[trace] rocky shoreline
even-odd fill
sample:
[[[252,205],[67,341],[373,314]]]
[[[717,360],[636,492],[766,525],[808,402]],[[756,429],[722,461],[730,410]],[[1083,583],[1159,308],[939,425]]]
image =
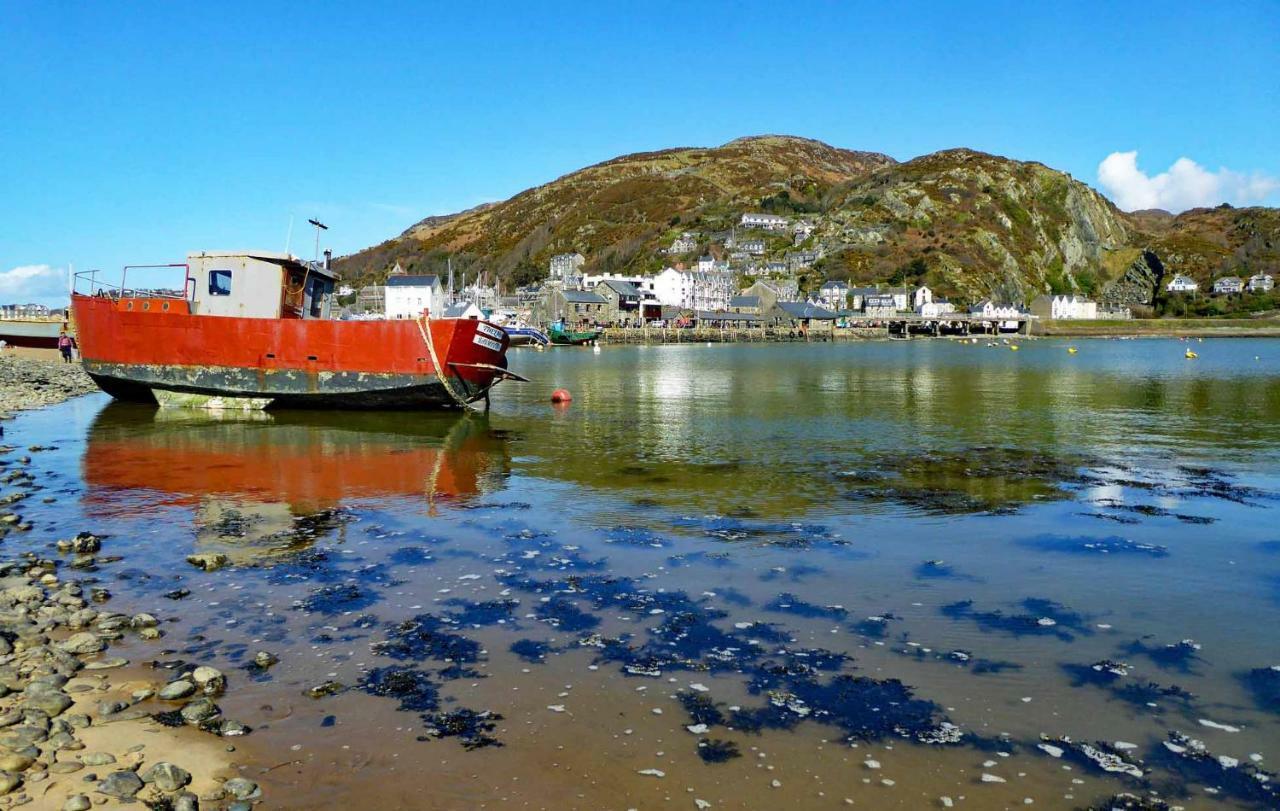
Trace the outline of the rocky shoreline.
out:
[[[120,559],[103,553],[103,538],[83,532],[50,545],[48,557],[31,550],[0,556],[0,809],[24,806],[72,811],[141,803],[152,809],[248,811],[263,794],[257,784],[237,773],[228,739],[250,733],[248,726],[226,717],[214,700],[228,689],[227,677],[215,668],[178,661],[151,662],[150,671],[108,651],[115,643],[134,649],[162,639],[161,619],[147,613],[125,614],[107,609],[111,596],[97,572]],[[10,446],[0,448],[0,539],[13,540],[32,526],[17,510],[41,489],[28,469],[30,458]],[[66,387],[74,391],[74,376]]]
[[[11,416],[16,411],[39,408],[98,390],[95,385],[78,362],[64,364],[60,359],[23,357],[10,354],[0,356],[0,418]]]

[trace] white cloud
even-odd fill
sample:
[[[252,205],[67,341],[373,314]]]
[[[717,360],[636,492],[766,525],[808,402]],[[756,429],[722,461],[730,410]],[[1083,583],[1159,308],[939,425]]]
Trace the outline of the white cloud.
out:
[[[0,271],[0,303],[64,303],[68,298],[68,279],[66,269],[43,264],[19,266],[6,271]]]
[[[1165,172],[1152,176],[1148,175],[1137,166],[1137,151],[1111,153],[1098,166],[1098,182],[1121,209],[1128,211],[1157,208],[1177,213],[1190,208],[1223,204],[1250,205],[1259,203],[1280,188],[1280,180],[1257,172],[1247,175],[1222,168],[1215,172],[1209,171],[1189,158],[1181,157]]]

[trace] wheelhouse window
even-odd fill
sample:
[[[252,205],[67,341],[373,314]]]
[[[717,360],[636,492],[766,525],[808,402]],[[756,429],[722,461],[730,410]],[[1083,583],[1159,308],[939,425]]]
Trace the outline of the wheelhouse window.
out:
[[[232,270],[217,269],[209,271],[208,278],[208,291],[210,295],[219,296],[226,296],[231,294],[232,276]]]

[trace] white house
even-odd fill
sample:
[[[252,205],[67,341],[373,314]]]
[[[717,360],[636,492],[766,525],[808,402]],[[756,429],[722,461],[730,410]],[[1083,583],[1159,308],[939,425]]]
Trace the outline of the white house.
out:
[[[785,217],[778,215],[759,213],[744,213],[741,218],[741,225],[750,228],[758,228],[766,230],[785,230],[789,224],[789,220]]]
[[[956,312],[956,308],[954,304],[947,300],[942,298],[938,298],[921,304],[916,307],[916,312],[920,315],[926,317],[938,317],[944,315],[951,314]]]
[[[1014,306],[997,304],[987,298],[971,308],[969,314],[991,320],[1002,319],[1015,319],[1023,314]]]
[[[1244,283],[1239,277],[1233,276],[1229,276],[1216,279],[1213,286],[1213,292],[1216,294],[1237,294],[1243,292],[1244,287]]]
[[[1172,281],[1167,284],[1166,289],[1170,292],[1194,292],[1198,290],[1198,284],[1190,277],[1183,274],[1176,274]]]
[[[391,319],[418,318],[425,310],[434,316],[442,316],[444,308],[442,287],[438,275],[395,275],[388,278],[385,288],[385,308],[386,318]]]
[[[849,286],[846,282],[837,280],[827,280],[820,289],[820,302],[829,309],[838,311],[847,308]]]
[[[1072,295],[1042,295],[1033,300],[1030,307],[1032,313],[1043,319],[1056,320],[1060,319],[1081,320],[1092,320],[1098,317],[1097,303],[1074,294]]]
[[[1269,274],[1257,274],[1250,277],[1248,284],[1248,288],[1250,292],[1264,292],[1272,290],[1274,286],[1274,278]]]
[[[467,301],[463,301],[444,308],[442,315],[447,318],[462,318],[476,320],[484,319],[484,312],[473,302]]]
[[[913,294],[913,309],[919,312],[921,307],[933,301],[933,293],[929,287],[922,285],[915,290]]]
[[[667,267],[640,289],[651,287],[654,296],[661,305],[680,307],[702,311],[727,311],[730,298],[735,295],[733,274],[719,270],[707,271],[690,271]]]
[[[735,241],[735,249],[750,255],[763,255],[765,252],[765,244],[763,240],[755,239]]]

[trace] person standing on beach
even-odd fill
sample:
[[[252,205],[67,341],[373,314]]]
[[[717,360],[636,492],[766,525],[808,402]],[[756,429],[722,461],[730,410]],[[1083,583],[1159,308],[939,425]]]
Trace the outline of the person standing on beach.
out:
[[[58,341],[58,347],[64,363],[71,363],[73,350],[75,345],[74,339],[65,330],[61,332]]]

